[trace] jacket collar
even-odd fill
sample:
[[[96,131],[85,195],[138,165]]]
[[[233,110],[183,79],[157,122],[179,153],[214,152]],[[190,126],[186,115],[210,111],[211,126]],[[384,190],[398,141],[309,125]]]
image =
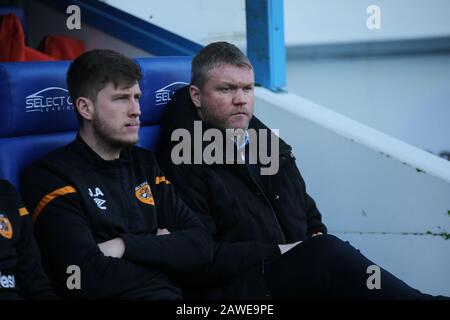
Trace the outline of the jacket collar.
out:
[[[79,154],[82,157],[86,159],[90,162],[96,166],[103,168],[109,168],[114,167],[121,164],[129,162],[132,147],[126,147],[121,151],[119,159],[111,160],[106,160],[100,157],[83,139],[78,132],[75,140],[73,141],[72,146],[73,150]]]

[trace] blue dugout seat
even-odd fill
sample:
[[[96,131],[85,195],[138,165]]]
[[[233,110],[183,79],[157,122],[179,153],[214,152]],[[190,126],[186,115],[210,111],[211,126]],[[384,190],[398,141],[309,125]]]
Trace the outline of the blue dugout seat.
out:
[[[6,179],[20,189],[19,181],[22,170],[34,161],[51,151],[68,143],[74,139],[78,126],[73,105],[68,95],[66,80],[66,73],[71,61],[59,61],[55,62],[34,62],[0,63],[0,179]],[[160,122],[163,109],[175,91],[190,82],[190,67],[191,57],[152,57],[136,59],[143,72],[143,78],[140,83],[141,90],[143,94],[140,102],[142,114],[139,146],[155,151],[158,145],[160,129]]]

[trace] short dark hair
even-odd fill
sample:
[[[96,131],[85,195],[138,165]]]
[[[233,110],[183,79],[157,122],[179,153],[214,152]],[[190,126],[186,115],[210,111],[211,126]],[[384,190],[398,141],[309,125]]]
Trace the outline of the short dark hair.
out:
[[[201,89],[207,80],[208,72],[212,69],[218,66],[227,64],[247,68],[253,70],[253,66],[247,57],[234,45],[227,42],[213,42],[208,45],[199,51],[192,61],[191,70],[191,83]]]
[[[70,66],[67,73],[67,83],[70,97],[74,105],[79,97],[86,97],[95,102],[99,91],[100,91],[112,82],[116,88],[120,85],[131,85],[142,79],[142,73],[138,64],[131,59],[115,51],[106,49],[96,49],[82,54],[73,61]],[[82,125],[82,118],[75,106],[75,109],[79,123]]]

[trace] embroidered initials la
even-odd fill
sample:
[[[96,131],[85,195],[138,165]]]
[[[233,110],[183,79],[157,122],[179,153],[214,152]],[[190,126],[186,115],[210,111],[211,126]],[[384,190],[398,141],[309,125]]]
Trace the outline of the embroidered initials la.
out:
[[[91,188],[88,188],[88,192],[90,197],[94,199],[93,200],[96,204],[98,208],[102,210],[106,210],[107,208],[107,207],[103,205],[106,203],[106,200],[99,198],[100,196],[103,197],[105,196],[99,187],[95,187],[93,192]]]
[[[94,192],[93,192],[91,188],[88,188],[89,195],[92,197],[104,196],[104,195],[99,187],[95,187]]]

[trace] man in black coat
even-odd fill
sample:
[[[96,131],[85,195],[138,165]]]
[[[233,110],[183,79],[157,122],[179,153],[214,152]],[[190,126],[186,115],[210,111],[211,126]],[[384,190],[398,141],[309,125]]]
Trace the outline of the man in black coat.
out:
[[[254,91],[254,72],[250,62],[236,46],[223,42],[207,45],[193,58],[191,84],[177,91],[164,112],[162,128],[162,146],[159,156],[160,165],[167,175],[172,180],[184,199],[200,217],[215,239],[215,256],[213,265],[187,280],[180,280],[188,297],[246,299],[272,298],[279,299],[318,298],[408,299],[427,297],[376,265],[347,243],[329,235],[314,201],[308,194],[290,146],[282,140],[253,115]],[[367,270],[375,270],[373,279]]]

